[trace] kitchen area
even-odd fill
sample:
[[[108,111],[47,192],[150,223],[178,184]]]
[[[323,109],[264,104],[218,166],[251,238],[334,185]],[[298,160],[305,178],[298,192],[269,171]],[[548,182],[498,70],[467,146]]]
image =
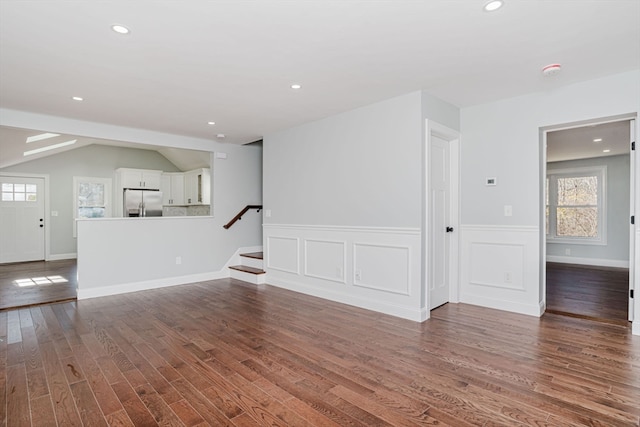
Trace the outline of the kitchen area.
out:
[[[114,206],[115,216],[130,217],[189,216],[210,216],[211,192],[211,177],[209,168],[200,168],[184,172],[166,172],[158,170],[123,168],[117,168],[115,172],[115,195]]]

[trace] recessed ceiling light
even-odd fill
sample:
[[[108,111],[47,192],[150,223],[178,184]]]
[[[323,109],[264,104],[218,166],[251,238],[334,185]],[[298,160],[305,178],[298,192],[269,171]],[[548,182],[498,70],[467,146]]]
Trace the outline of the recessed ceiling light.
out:
[[[83,98],[78,96],[73,96],[72,99],[76,101],[83,101]]]
[[[225,134],[219,133],[218,135],[217,133],[217,138],[223,139],[224,137],[225,139]]]
[[[215,125],[215,122],[213,121],[208,121],[207,124],[210,125]]]
[[[602,142],[602,138],[596,138],[592,140],[594,141],[592,142]]]
[[[483,8],[484,11],[488,12],[492,12],[497,10],[503,6],[504,2],[501,0],[493,0],[486,2]]]
[[[292,89],[296,89],[296,90],[301,88],[301,85],[299,84],[292,84],[291,87]]]
[[[126,27],[122,26],[122,25],[115,24],[111,26],[111,28],[112,30],[120,34],[127,34],[131,31]]]
[[[608,149],[605,149],[604,148],[603,153],[608,153],[612,150]]]

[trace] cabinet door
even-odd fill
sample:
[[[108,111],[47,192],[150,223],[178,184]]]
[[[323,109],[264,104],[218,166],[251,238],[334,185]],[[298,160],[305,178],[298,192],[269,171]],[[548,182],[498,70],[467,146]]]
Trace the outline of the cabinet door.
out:
[[[143,184],[142,175],[140,171],[136,170],[120,170],[121,178],[121,186],[124,188],[134,188],[138,189],[140,188],[144,188]]]
[[[171,186],[172,182],[172,176],[169,174],[162,174],[161,179],[161,190],[163,199],[162,201],[163,205],[167,205],[171,204],[172,190]]]
[[[197,204],[197,171],[191,171],[185,173],[184,178],[184,200],[185,204]]]
[[[148,189],[159,190],[161,187],[161,178],[162,174],[160,172],[152,171],[144,171],[141,175],[141,179],[143,188]]]
[[[172,204],[177,205],[182,205],[185,203],[184,196],[185,185],[184,174],[176,174],[171,176],[171,194]]]

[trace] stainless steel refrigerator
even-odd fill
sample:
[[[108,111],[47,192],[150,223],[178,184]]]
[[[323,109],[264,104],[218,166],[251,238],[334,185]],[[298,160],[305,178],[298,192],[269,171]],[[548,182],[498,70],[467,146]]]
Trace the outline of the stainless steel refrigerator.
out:
[[[124,208],[123,217],[153,217],[162,216],[162,191],[154,190],[124,189],[124,193],[123,206]]]

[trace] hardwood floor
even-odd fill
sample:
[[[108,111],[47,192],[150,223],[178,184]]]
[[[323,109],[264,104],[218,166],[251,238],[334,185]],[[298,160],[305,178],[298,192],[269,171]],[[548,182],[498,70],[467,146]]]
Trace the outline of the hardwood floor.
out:
[[[8,264],[0,264],[0,310],[68,300],[76,298],[77,279],[76,270],[76,260],[63,260],[59,261],[42,261]]]
[[[472,426],[638,426],[640,414],[640,337],[631,336],[630,328],[549,314],[537,318],[461,304],[448,304],[433,311],[431,320],[420,324],[267,286],[255,286],[231,279],[220,280],[101,298],[0,311],[0,424],[11,426],[45,425],[134,426],[242,426],[265,425],[296,426],[406,426],[429,425]]]
[[[547,263],[547,284],[546,307],[548,312],[586,318],[623,325],[628,325],[628,309],[629,269],[553,263]]]

